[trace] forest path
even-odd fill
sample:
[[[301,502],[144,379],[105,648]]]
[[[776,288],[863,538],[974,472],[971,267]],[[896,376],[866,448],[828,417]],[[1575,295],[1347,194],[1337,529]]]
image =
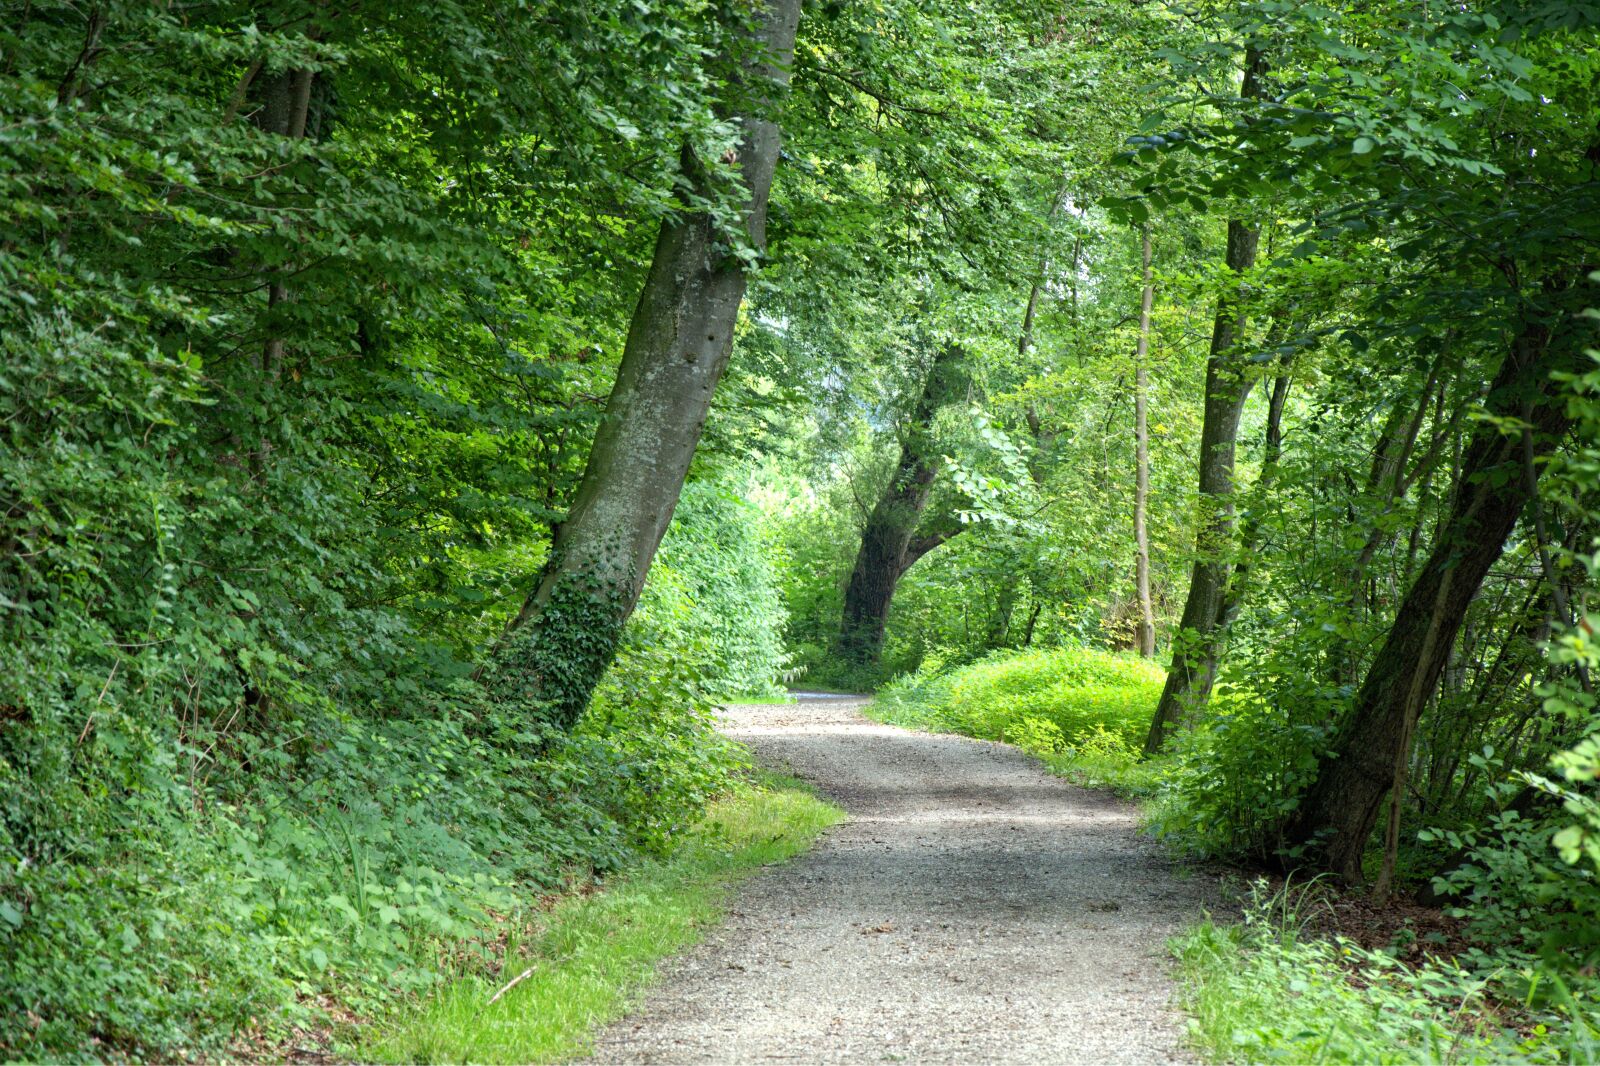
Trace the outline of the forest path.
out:
[[[1135,811],[1118,799],[1069,785],[1009,746],[880,726],[860,716],[861,698],[809,697],[792,706],[731,706],[724,729],[750,746],[762,763],[806,779],[849,812],[850,820],[829,831],[812,852],[741,885],[726,924],[672,965],[636,1011],[598,1036],[594,1061],[638,1063],[875,1062],[1153,1062],[1187,1060],[1164,941],[1193,919],[1213,894],[1209,878],[1185,874],[1135,831]]]

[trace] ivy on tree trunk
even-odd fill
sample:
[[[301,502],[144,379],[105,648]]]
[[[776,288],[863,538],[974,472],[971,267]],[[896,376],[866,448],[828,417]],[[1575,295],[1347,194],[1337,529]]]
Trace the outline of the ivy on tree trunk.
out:
[[[736,154],[746,197],[738,248],[709,212],[676,215],[662,222],[650,270],[631,321],[622,361],[573,504],[559,529],[541,580],[492,656],[485,678],[494,694],[536,711],[556,728],[568,729],[576,722],[615,654],[623,624],[633,610],[681,492],[718,383],[727,367],[749,270],[746,254],[764,250],[769,191],[780,150],[780,128],[770,114],[773,96],[788,83],[801,0],[769,0],[752,31],[759,56],[746,67],[749,79],[770,86],[771,93],[756,92],[758,106],[738,118],[743,134]],[[708,172],[686,146],[682,162],[700,198],[715,200]]]

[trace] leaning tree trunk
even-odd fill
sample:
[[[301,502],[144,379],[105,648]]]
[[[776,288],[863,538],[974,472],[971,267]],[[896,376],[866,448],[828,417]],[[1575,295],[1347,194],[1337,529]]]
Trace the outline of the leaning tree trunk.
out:
[[[952,371],[961,351],[954,344],[941,347],[916,403],[894,473],[869,516],[845,593],[840,629],[835,644],[835,655],[855,667],[874,667],[880,658],[890,607],[901,577],[917,560],[961,529],[953,524],[918,536],[918,529],[941,461],[930,435],[932,421],[948,389]]]
[[[1286,842],[1303,848],[1307,862],[1359,884],[1365,850],[1386,795],[1395,789],[1421,709],[1436,687],[1468,607],[1532,496],[1535,485],[1526,475],[1523,439],[1488,421],[1475,430],[1457,482],[1455,500],[1427,560],[1401,604],[1398,613],[1359,690],[1351,714],[1331,751],[1322,758],[1315,780],[1286,829]],[[1582,345],[1568,330],[1553,345],[1548,324],[1529,321],[1518,334],[1491,388],[1486,405],[1493,416],[1526,419],[1535,457],[1549,454],[1571,425],[1551,372],[1577,369]]]
[[[495,696],[541,712],[549,723],[565,730],[577,720],[614,655],[622,626],[637,602],[654,555],[673,514],[718,383],[728,363],[747,278],[744,261],[708,212],[668,217],[660,229],[652,263],[631,322],[621,364],[572,507],[558,531],[540,583],[493,655],[485,678]],[[747,199],[743,211],[744,241],[757,252],[764,249],[768,195],[779,153],[780,127],[762,112],[771,106],[770,99],[738,119],[743,135],[736,154]],[[746,76],[780,91],[787,83],[802,0],[768,0],[752,31],[760,54],[746,66]],[[686,147],[683,160],[701,196],[714,197],[706,171]]]
[[[1136,478],[1133,521],[1135,545],[1135,589],[1139,615],[1135,637],[1136,652],[1143,657],[1152,657],[1155,652],[1155,635],[1150,583],[1149,541],[1146,516],[1149,492],[1148,384],[1147,364],[1153,300],[1152,252],[1150,232],[1147,226],[1142,233],[1142,296],[1135,357],[1135,426]]]

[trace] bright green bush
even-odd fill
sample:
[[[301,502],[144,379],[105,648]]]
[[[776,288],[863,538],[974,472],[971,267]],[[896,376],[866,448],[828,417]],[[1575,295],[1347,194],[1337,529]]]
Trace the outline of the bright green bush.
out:
[[[1160,667],[1146,660],[1084,648],[1059,648],[1018,653],[1006,651],[953,670],[945,670],[937,656],[930,656],[918,671],[893,681],[879,693],[877,705],[895,720],[995,740],[1006,740],[1008,731],[1043,728],[1024,723],[1043,723],[1058,731],[1066,747],[1101,732],[1117,735],[1132,744],[1142,741],[1165,675]]]
[[[939,654],[928,655],[916,672],[897,678],[880,691],[869,713],[897,724],[1008,742],[1042,759],[1052,771],[1091,787],[1109,787],[1128,794],[1149,795],[1158,789],[1165,773],[1164,763],[1141,762],[1139,750],[1164,679],[1162,668],[1146,660],[1085,648],[1072,647],[996,654],[975,663],[949,668]]]

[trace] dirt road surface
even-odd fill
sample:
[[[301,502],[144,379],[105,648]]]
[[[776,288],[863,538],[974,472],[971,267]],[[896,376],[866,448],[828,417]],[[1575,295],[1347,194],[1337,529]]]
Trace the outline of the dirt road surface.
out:
[[[792,706],[736,706],[726,713],[726,730],[750,745],[762,763],[806,779],[851,815],[807,854],[742,885],[727,924],[672,965],[634,1013],[600,1034],[593,1061],[607,1063],[1143,1063],[1187,1060],[1164,940],[1200,915],[1215,890],[1204,876],[1188,875],[1137,833],[1131,806],[1051,777],[1027,756],[1006,746],[879,725],[860,716],[860,698],[809,697]]]

